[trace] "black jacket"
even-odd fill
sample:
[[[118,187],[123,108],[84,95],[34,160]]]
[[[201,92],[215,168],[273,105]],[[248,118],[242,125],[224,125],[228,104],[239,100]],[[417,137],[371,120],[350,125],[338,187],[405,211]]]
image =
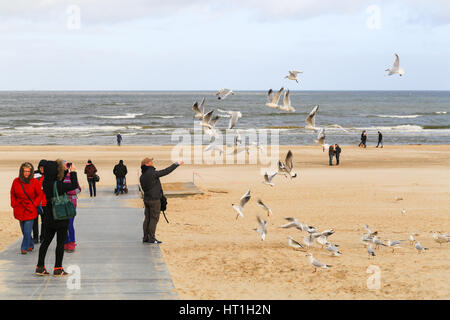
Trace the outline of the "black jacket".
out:
[[[157,171],[153,166],[144,166],[146,165],[141,166],[142,174],[140,177],[140,184],[144,193],[144,200],[160,200],[162,195],[162,187],[159,178],[169,174],[179,166],[175,163],[165,169]]]
[[[56,228],[64,227],[68,227],[69,220],[54,220],[52,210],[52,203],[54,183],[56,180],[56,184],[58,195],[62,195],[69,191],[75,190],[78,186],[77,172],[71,172],[70,175],[71,183],[64,183],[64,178],[60,181],[57,180],[57,172],[58,170],[56,161],[48,161],[44,167],[44,171],[43,190],[45,194],[47,202],[46,206],[42,208],[44,208],[44,216],[43,223],[47,225],[51,225]]]
[[[336,155],[339,156],[341,152],[341,148],[338,146],[337,145],[335,152]]]
[[[332,144],[329,148],[329,155],[335,155],[335,151],[333,147],[333,146]]]
[[[113,171],[114,175],[118,178],[124,178],[126,176],[127,172],[127,167],[124,165],[122,160],[114,167]]]

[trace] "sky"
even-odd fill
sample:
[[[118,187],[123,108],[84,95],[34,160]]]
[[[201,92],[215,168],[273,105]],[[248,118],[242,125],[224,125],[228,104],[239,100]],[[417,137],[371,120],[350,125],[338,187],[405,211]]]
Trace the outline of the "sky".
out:
[[[450,1],[444,0],[339,0],[258,0],[126,0],[17,0],[0,2],[0,90],[217,90],[225,87],[235,90],[266,90],[283,86],[293,90],[450,90]],[[392,66],[395,52],[399,55],[401,67],[405,69],[405,76],[386,76],[385,69]],[[285,78],[289,70],[302,70],[299,84]]]

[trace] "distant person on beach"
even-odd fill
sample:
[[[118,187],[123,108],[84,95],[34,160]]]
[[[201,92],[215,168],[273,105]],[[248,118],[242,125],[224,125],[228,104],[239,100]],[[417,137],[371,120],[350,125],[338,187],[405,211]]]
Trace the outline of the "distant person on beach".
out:
[[[64,250],[69,253],[74,252],[76,244],[75,236],[74,223],[74,218],[70,218],[69,221],[67,237],[64,246]],[[68,191],[67,193],[75,209],[77,208],[77,194],[81,192],[81,188],[78,183],[78,187],[74,190]],[[71,179],[69,169],[73,163],[67,162],[65,164],[65,177],[63,181],[66,184],[71,184]]]
[[[120,146],[123,139],[122,138],[121,134],[119,132],[117,135],[117,142],[118,146]]]
[[[43,198],[41,203],[37,208],[38,215],[35,220],[34,218],[33,229],[33,240],[34,244],[36,244],[43,241],[43,227],[42,223],[43,217],[43,208],[46,204],[45,194],[43,194]],[[34,178],[38,180],[40,184],[41,190],[42,188],[42,184],[44,176],[43,177],[44,166],[46,162],[44,159],[40,161],[38,165],[38,169],[34,171]],[[39,233],[39,215],[41,218],[41,232],[39,236]]]
[[[157,171],[154,166],[152,158],[145,157],[141,163],[141,168],[142,174],[140,177],[140,184],[143,191],[144,192],[145,218],[143,225],[143,242],[148,243],[158,244],[163,243],[156,239],[155,235],[157,223],[158,223],[161,209],[162,187],[159,178],[169,174],[179,166],[185,162],[180,161],[162,170]]]
[[[378,132],[378,143],[376,147],[378,148],[378,147],[381,143],[381,148],[383,148],[383,136],[379,130]]]
[[[10,192],[10,202],[14,215],[15,219],[19,220],[23,237],[21,245],[21,253],[26,254],[34,249],[34,244],[32,238],[32,232],[34,221],[38,215],[37,208],[40,205],[43,198],[43,192],[39,181],[33,177],[34,168],[32,164],[27,161],[20,166],[19,172],[19,176],[13,180]]]
[[[69,169],[70,183],[64,183],[65,173],[65,169],[62,160],[59,159],[55,161],[47,161],[44,167],[44,173],[43,190],[47,199],[47,203],[44,209],[44,218],[43,222],[45,226],[44,240],[41,244],[39,250],[39,257],[35,272],[38,275],[49,275],[45,267],[45,259],[48,248],[56,234],[57,238],[56,242],[55,259],[55,263],[53,273],[56,276],[62,276],[67,275],[62,266],[64,251],[64,246],[67,236],[69,220],[56,220],[53,218],[52,205],[52,201],[54,190],[54,185],[56,181],[56,191],[60,196],[79,187],[75,164],[71,164]]]
[[[337,144],[335,144],[335,148],[333,149],[335,149],[336,165],[339,165],[339,161],[341,150],[340,146]]]
[[[360,148],[362,144],[364,147],[365,149],[366,147],[367,135],[366,130],[364,130],[361,135],[361,141],[359,145]]]
[[[115,194],[118,195],[119,193],[122,194],[124,193],[124,182],[127,172],[127,167],[123,164],[123,160],[120,160],[118,164],[114,166],[113,172],[116,177],[116,187]]]
[[[335,148],[334,150],[335,145],[331,144],[329,147],[329,165],[332,166],[332,161],[335,154]]]
[[[85,168],[84,173],[86,174],[89,186],[90,197],[96,197],[96,183],[94,179],[94,177],[97,171],[96,167],[94,165],[91,160],[88,160],[86,165]]]

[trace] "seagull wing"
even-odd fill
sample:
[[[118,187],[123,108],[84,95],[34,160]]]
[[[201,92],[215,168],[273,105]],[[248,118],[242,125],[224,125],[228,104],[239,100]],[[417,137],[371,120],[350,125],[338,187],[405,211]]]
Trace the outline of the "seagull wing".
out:
[[[282,93],[284,89],[283,87],[273,96],[272,103],[274,104],[278,104],[278,102]]]
[[[239,118],[239,112],[232,112],[229,124],[229,129],[232,129],[236,124]]]
[[[204,113],[204,109],[205,101],[207,99],[203,98],[201,103],[200,104],[198,108],[201,112],[202,114]]]
[[[399,69],[399,57],[396,53],[395,55],[395,58],[394,59],[392,71],[398,71]]]
[[[240,202],[240,206],[243,207],[244,207],[246,203],[250,200],[251,196],[250,194],[250,190],[248,190],[247,193],[246,193],[241,197]]]
[[[203,116],[203,111],[199,109],[198,103],[197,101],[193,104],[192,109],[195,112],[195,116],[193,117],[198,117],[202,118]]]
[[[307,125],[311,127],[315,127],[315,116],[319,107],[320,106],[316,105],[307,117],[306,120]]]
[[[291,105],[291,103],[289,95],[289,90],[286,90],[284,94],[283,103],[283,107],[285,108],[289,108]]]
[[[290,171],[292,170],[293,166],[293,155],[291,151],[292,150],[289,150],[286,156],[285,162],[286,166],[289,170]]]

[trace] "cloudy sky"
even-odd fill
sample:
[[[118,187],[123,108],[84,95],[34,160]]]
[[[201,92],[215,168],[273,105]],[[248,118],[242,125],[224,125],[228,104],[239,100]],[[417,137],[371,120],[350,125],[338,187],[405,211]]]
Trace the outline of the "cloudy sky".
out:
[[[265,90],[286,85],[292,90],[450,90],[450,39],[450,1],[446,0],[339,0],[165,0],[16,0],[0,2],[0,90],[214,90],[224,87],[240,90]],[[407,73],[402,77],[385,75],[384,70],[392,65],[394,53],[399,53],[400,63]],[[299,85],[282,78],[292,69],[304,70]]]

